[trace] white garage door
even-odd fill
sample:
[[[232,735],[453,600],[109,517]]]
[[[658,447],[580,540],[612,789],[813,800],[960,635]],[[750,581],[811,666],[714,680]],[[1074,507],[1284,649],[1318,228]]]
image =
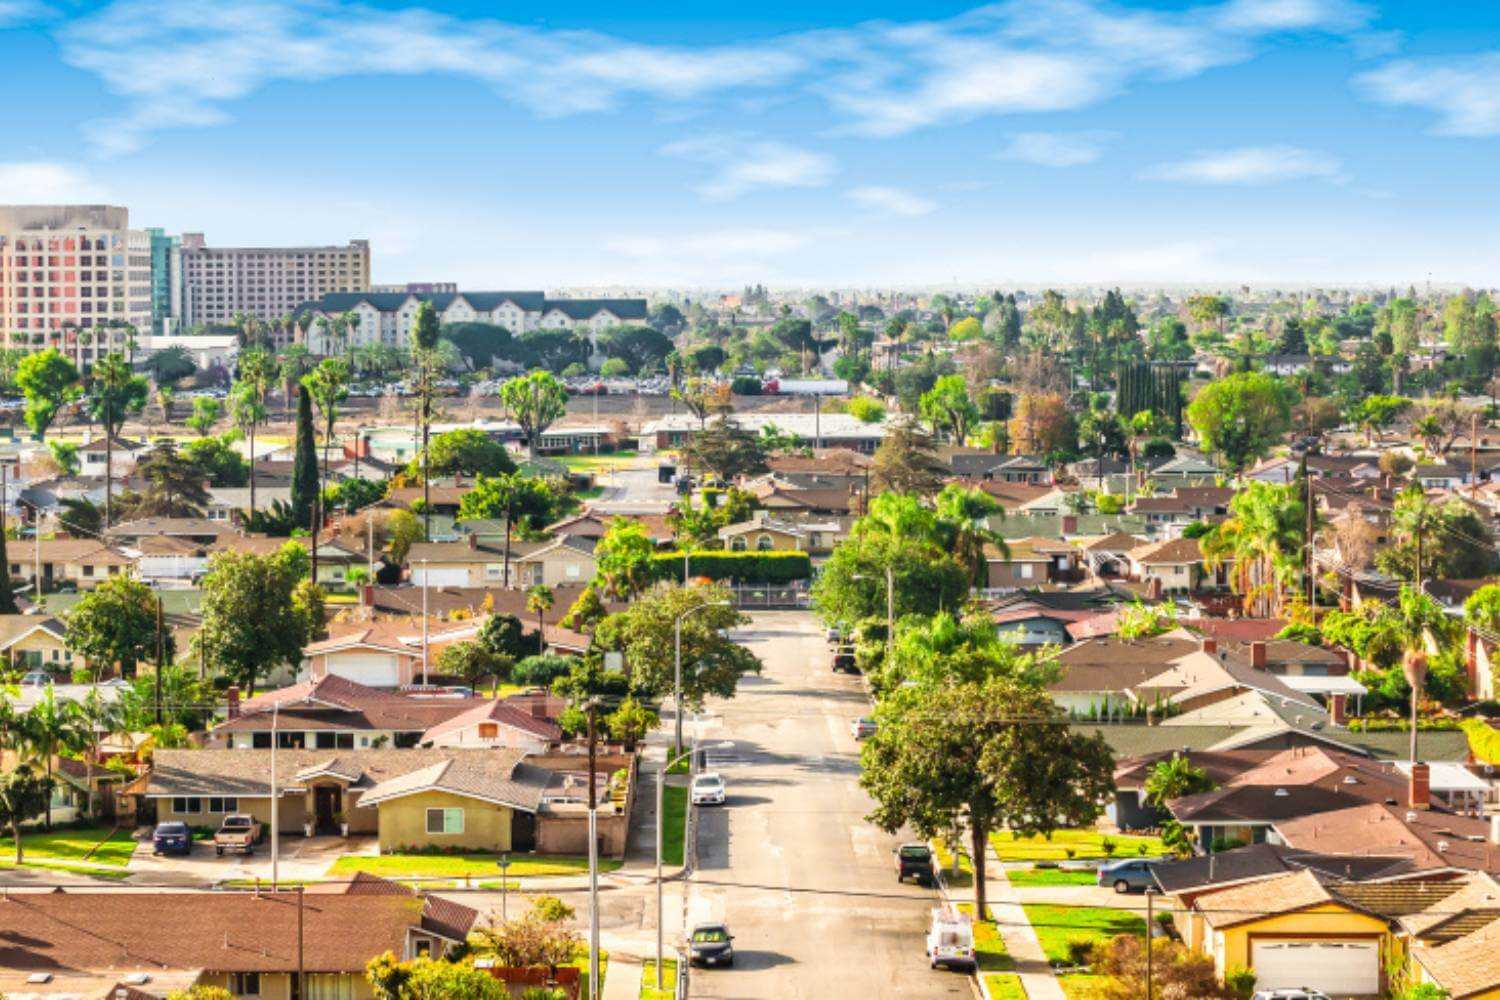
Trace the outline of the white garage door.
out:
[[[420,586],[425,582],[428,586],[436,587],[455,586],[460,587],[468,585],[469,579],[468,569],[462,568],[430,568],[424,569],[417,567],[412,569],[411,578],[413,585]]]
[[[1379,993],[1379,954],[1376,942],[1359,940],[1304,940],[1253,941],[1251,958],[1257,990],[1302,987],[1313,987],[1331,995],[1374,995]]]
[[[328,673],[368,686],[381,687],[396,687],[399,683],[399,672],[397,658],[394,654],[370,653],[348,653],[328,657]]]

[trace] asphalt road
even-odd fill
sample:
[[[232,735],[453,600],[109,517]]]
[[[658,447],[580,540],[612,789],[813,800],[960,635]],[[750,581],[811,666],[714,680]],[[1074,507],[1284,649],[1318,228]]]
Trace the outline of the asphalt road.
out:
[[[849,732],[849,723],[870,709],[859,678],[830,672],[831,656],[814,616],[805,612],[756,613],[753,626],[735,636],[765,661],[765,675],[743,681],[737,698],[712,704],[699,730],[704,741],[733,740],[734,751],[716,751],[715,768],[726,777],[730,797],[724,807],[699,810],[699,863],[687,900],[688,922],[726,919],[735,938],[735,967],[693,971],[692,997],[741,998],[820,998],[969,997],[970,988],[961,974],[929,970],[921,948],[935,892],[895,880],[891,851],[901,839],[881,832],[864,820],[872,802],[858,786],[858,745]]]

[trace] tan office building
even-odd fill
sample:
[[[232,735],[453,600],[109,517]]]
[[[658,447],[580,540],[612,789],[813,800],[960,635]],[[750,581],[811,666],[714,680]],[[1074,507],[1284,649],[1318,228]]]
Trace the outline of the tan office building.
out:
[[[184,233],[181,247],[182,325],[189,329],[200,324],[229,324],[236,313],[244,313],[269,322],[291,315],[304,303],[336,292],[366,292],[370,286],[370,249],[368,240],[351,240],[347,246],[298,247],[208,247],[202,233]]]

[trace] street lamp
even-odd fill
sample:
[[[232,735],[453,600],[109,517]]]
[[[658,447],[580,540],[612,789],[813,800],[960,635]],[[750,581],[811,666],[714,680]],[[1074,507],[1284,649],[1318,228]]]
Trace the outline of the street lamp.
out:
[[[501,872],[502,910],[502,924],[508,923],[507,890],[506,872],[511,863],[509,852],[502,852],[497,864]]]
[[[663,882],[662,870],[663,862],[664,808],[664,788],[668,773],[678,762],[690,756],[695,750],[691,749],[665,761],[659,772],[656,787],[656,886],[657,910],[656,990],[663,990],[664,927]],[[735,744],[731,741],[724,741],[702,749],[732,749]]]
[[[683,620],[692,614],[710,607],[729,606],[731,602],[724,600],[704,603],[689,609],[676,617],[674,621],[674,702],[675,708],[673,753],[680,753],[682,748],[682,727],[683,717],[681,647],[681,627]]]

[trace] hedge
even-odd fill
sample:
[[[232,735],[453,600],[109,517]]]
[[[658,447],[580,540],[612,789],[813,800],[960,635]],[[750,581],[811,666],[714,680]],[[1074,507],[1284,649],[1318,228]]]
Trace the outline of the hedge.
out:
[[[1477,760],[1490,764],[1500,764],[1500,731],[1492,727],[1486,720],[1475,718],[1465,720],[1462,727],[1467,737],[1470,751]]]
[[[812,574],[811,559],[805,551],[750,551],[696,550],[689,554],[688,572],[691,577],[705,577],[715,580],[733,580],[744,583],[767,584],[780,584],[809,579]],[[650,576],[657,580],[681,580],[684,567],[684,553],[677,551],[654,554],[651,559]]]

